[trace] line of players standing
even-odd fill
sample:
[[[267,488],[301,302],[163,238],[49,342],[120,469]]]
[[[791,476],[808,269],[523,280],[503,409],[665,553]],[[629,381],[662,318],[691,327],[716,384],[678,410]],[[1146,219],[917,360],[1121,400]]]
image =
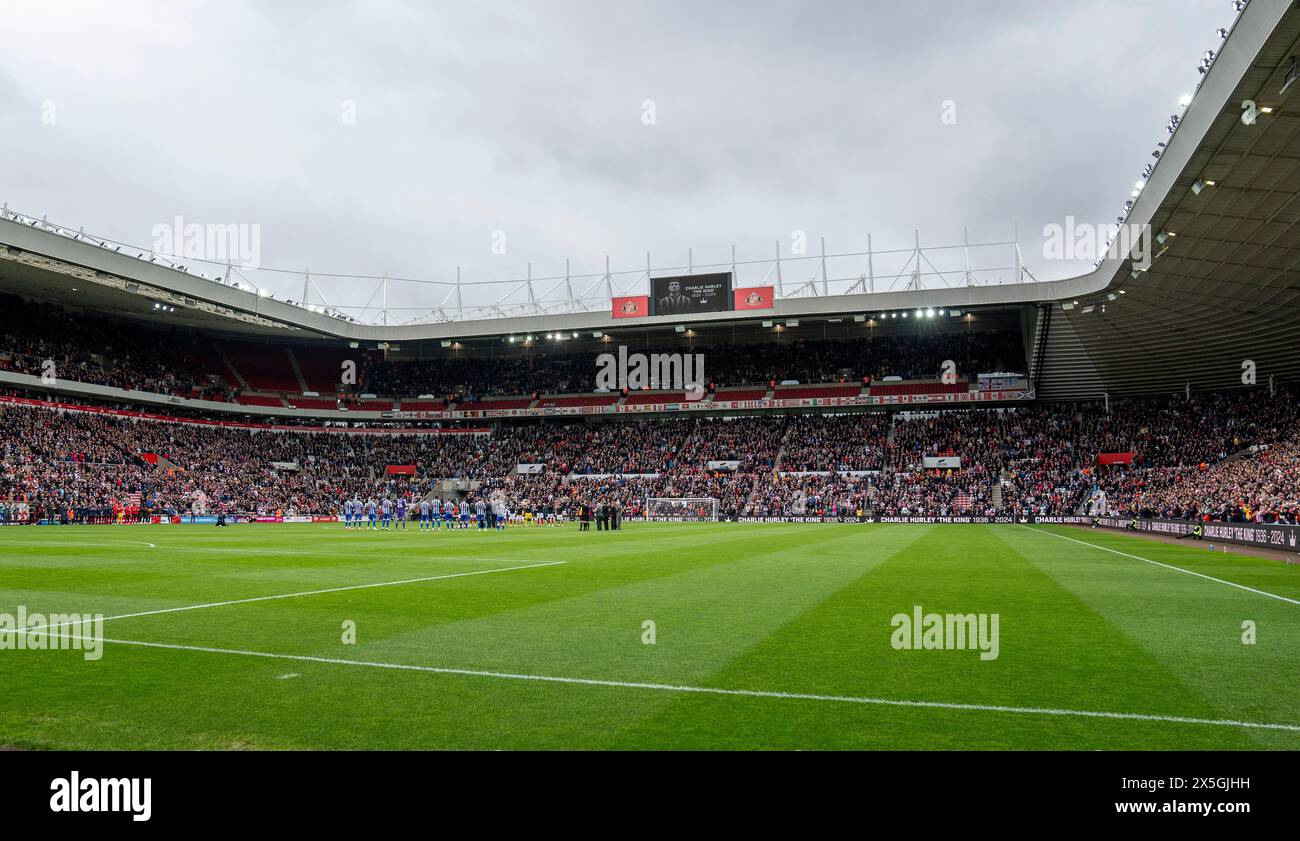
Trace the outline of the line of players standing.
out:
[[[454,500],[423,499],[409,507],[404,496],[394,500],[387,497],[377,499],[373,496],[364,502],[356,497],[344,500],[341,507],[346,528],[371,529],[404,529],[411,513],[418,521],[420,530],[455,529],[469,529],[472,518],[478,530],[503,530],[509,513],[503,500],[490,501],[480,497],[472,502],[467,499],[458,502]]]
[[[472,523],[480,530],[503,530],[511,517],[511,513],[503,499],[452,500],[422,499],[409,505],[405,498],[371,497],[364,501],[355,496],[344,500],[340,506],[346,529],[405,529],[408,519],[417,519],[419,530],[469,529]],[[590,531],[592,521],[596,522],[596,531],[621,529],[623,514],[621,503],[616,502],[595,504],[580,502],[573,513],[581,531]],[[529,508],[515,518],[525,524],[554,524],[558,519],[553,505],[540,510]]]

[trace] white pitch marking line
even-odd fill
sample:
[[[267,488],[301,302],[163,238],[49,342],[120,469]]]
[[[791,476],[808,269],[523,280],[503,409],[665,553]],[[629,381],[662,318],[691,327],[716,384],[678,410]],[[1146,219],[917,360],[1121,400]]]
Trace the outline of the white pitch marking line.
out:
[[[355,558],[359,555],[355,552],[338,553],[309,550],[293,550],[190,545],[170,545],[162,548],[182,552],[229,552],[241,554]],[[368,559],[394,559],[424,561],[451,560],[484,561],[509,563],[519,559],[476,556],[444,555],[377,554],[367,553],[364,557]]]
[[[380,669],[562,684],[786,700],[801,700],[897,707],[1143,721],[1300,732],[1300,724],[1257,722],[1154,714],[942,702],[757,690],[752,690],[513,673],[367,661],[166,643],[112,639],[103,639],[109,643],[172,650],[255,657],[334,665],[356,666]]]
[[[1176,566],[1145,558],[1121,551],[1036,528],[1026,525],[1020,524],[1022,528],[1073,542],[1168,569],[1176,571],[1278,600],[1300,606],[1300,600],[1279,595]]]
[[[353,585],[317,590],[253,597],[226,601],[192,605],[110,616],[103,619],[104,622],[115,620],[258,602],[382,587],[395,586],[439,580],[559,565],[567,563],[561,560],[541,563],[484,570],[479,570],[393,581]],[[28,632],[54,630],[74,623],[63,623],[58,625],[28,629]]]
[[[96,546],[100,547],[143,546],[151,548],[157,548],[156,544],[150,542],[129,540],[121,541],[46,541],[38,540],[34,541],[26,540],[0,540],[0,545],[52,546],[62,546],[79,547]]]

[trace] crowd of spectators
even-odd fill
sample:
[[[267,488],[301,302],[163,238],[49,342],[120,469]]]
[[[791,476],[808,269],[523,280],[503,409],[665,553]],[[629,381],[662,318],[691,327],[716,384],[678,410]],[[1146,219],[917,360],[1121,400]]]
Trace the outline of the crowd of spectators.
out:
[[[996,371],[1024,371],[1025,365],[1023,346],[1018,332],[958,332],[811,341],[803,340],[733,344],[699,345],[674,350],[703,355],[706,380],[718,386],[768,385],[785,381],[808,383],[854,383],[891,376],[907,379],[938,378],[944,361],[952,360],[960,377]],[[598,351],[567,351],[549,348],[543,353],[489,358],[452,356],[407,360],[372,361],[363,372],[363,388],[370,393],[407,397],[428,394],[439,397],[458,396],[469,401],[484,395],[523,395],[539,393],[592,392],[595,388]],[[651,353],[668,349],[636,348]]]
[[[10,296],[0,296],[0,369],[38,375],[48,372],[63,380],[214,400],[233,401],[240,393],[213,339],[190,329],[137,325]],[[938,377],[945,359],[953,361],[961,377],[994,371],[1024,371],[1026,362],[1019,331],[969,332],[937,331],[840,339],[808,340],[803,338],[764,342],[701,344],[688,347],[634,348],[646,352],[686,352],[703,355],[706,380],[718,387],[772,384],[790,380],[802,383],[854,383],[891,376],[909,379]],[[412,359],[384,359],[365,353],[355,394],[340,395],[345,401],[361,393],[410,399],[425,395],[468,403],[490,396],[592,392],[596,387],[597,355],[611,349],[547,344],[492,356],[470,355],[459,349],[438,349],[436,355]],[[271,380],[294,382],[296,375],[286,354],[265,354],[265,364],[284,366]],[[296,352],[303,365],[312,351],[300,347]]]
[[[448,477],[502,489],[511,503],[567,507],[594,498],[616,501],[629,517],[639,514],[647,497],[713,497],[724,516],[1074,514],[1104,498],[1108,511],[1168,517],[1293,523],[1300,511],[1300,416],[1293,393],[1242,392],[1219,395],[1092,404],[1058,404],[913,413],[646,419],[529,421],[476,432],[429,429],[408,432],[302,429],[275,431],[0,404],[0,500],[10,512],[20,503],[33,513],[120,505],[132,498],[144,512],[331,514],[345,497],[379,492],[424,495]],[[389,465],[409,466],[410,475],[388,476]],[[1099,465],[1101,453],[1118,454],[1117,464]],[[928,457],[961,459],[936,465]]]
[[[0,295],[0,369],[76,382],[213,400],[228,400],[232,394],[225,384],[210,378],[199,361],[201,339],[189,331],[133,329],[119,321],[72,313],[56,305],[26,301],[14,296]]]

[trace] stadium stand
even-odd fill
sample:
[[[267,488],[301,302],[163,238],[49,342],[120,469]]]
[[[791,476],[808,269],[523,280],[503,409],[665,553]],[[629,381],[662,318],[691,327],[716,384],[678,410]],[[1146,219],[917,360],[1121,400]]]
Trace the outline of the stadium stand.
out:
[[[75,508],[103,510],[136,498],[144,512],[210,510],[260,514],[279,511],[331,515],[344,495],[401,487],[405,493],[430,488],[438,478],[461,477],[506,490],[515,504],[542,499],[550,506],[599,495],[618,498],[629,513],[639,510],[646,496],[714,496],[727,516],[1001,513],[1072,514],[1103,495],[1111,509],[1175,518],[1294,523],[1300,510],[1300,450],[1295,443],[1300,426],[1294,393],[1241,393],[1124,401],[1106,411],[1093,403],[946,411],[915,416],[875,414],[754,416],[731,419],[625,419],[599,423],[562,421],[498,427],[473,434],[439,429],[396,431],[305,427],[259,430],[224,422],[129,417],[105,411],[55,411],[46,403],[5,399],[0,405],[4,437],[0,498],[28,503],[33,517]],[[384,464],[416,464],[416,476],[394,480],[376,472]],[[960,456],[961,469],[925,469],[926,455]],[[1131,464],[1098,466],[1097,455],[1109,452],[1133,452]],[[541,475],[519,475],[519,464],[542,464]]]
[[[450,356],[387,361],[374,352],[323,346],[208,338],[193,331],[156,329],[146,325],[123,331],[115,321],[0,295],[0,364],[5,370],[38,371],[42,361],[53,358],[63,379],[221,400],[235,399],[246,405],[280,406],[279,396],[304,409],[303,392],[315,392],[321,401],[350,394],[340,391],[340,368],[348,359],[358,363],[359,383],[347,391],[400,399],[429,394],[484,406],[483,399],[545,394],[550,400],[590,393],[596,353],[590,351],[492,357]],[[938,360],[952,359],[962,372],[1025,369],[1024,346],[1018,334],[997,332],[917,335],[825,341],[762,342],[743,345],[706,345],[691,349],[705,357],[709,378],[720,399],[757,400],[773,387],[781,399],[813,399],[861,393],[864,378],[938,376]],[[957,389],[876,383],[872,393],[923,393]],[[648,393],[630,395],[631,404],[655,402]],[[604,400],[578,401],[554,405],[601,405]],[[319,402],[311,406],[333,409],[333,403]],[[799,386],[777,386],[784,381],[797,381]],[[736,387],[763,384],[765,389]],[[516,408],[513,401],[499,408]]]

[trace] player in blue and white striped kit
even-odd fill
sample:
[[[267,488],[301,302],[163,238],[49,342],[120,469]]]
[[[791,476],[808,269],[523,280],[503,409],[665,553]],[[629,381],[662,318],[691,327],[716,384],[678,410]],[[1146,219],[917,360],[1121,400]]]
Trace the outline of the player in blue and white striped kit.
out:
[[[345,498],[342,507],[345,523],[345,528],[352,528],[353,512],[353,508],[351,498]]]
[[[435,495],[429,502],[430,524],[429,529],[440,529],[441,507],[440,501]]]
[[[418,503],[419,517],[419,530],[425,530],[428,526],[430,511],[429,500],[423,499]]]

